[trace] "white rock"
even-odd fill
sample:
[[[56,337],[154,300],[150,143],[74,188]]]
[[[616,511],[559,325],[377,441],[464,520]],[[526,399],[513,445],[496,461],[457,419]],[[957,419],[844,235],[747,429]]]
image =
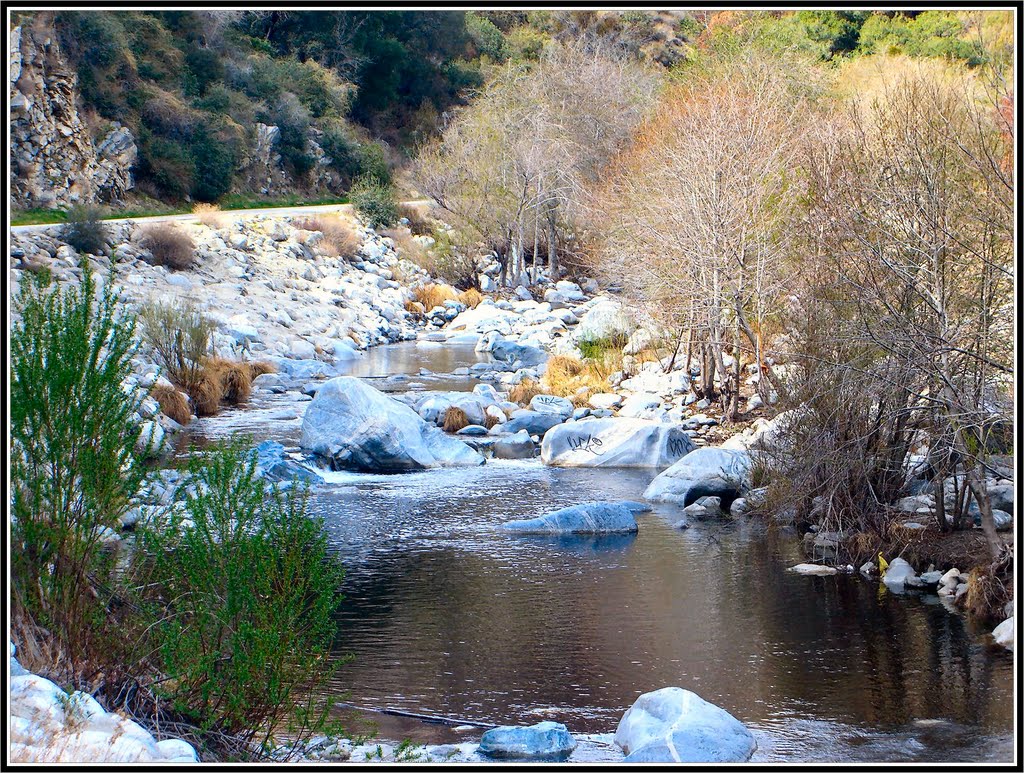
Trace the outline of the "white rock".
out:
[[[588,419],[561,424],[548,430],[544,437],[541,448],[541,458],[544,463],[554,466],[574,467],[662,467],[672,464],[693,450],[693,444],[688,435],[677,426],[641,419],[606,418],[602,419]]]
[[[750,485],[751,460],[748,452],[711,447],[703,447],[689,453],[655,478],[644,492],[644,498],[653,501],[673,502],[685,506],[701,496],[724,496],[732,498],[744,494]]]
[[[613,739],[627,755],[625,762],[703,763],[710,762],[744,762],[749,760],[756,748],[756,742],[747,728],[727,711],[704,700],[691,691],[676,687],[666,687],[640,696],[622,718]]]
[[[891,561],[882,579],[883,583],[891,590],[898,592],[903,590],[908,580],[917,576],[912,567],[908,562],[901,558],[897,557]]]
[[[832,575],[837,573],[837,569],[834,567],[816,564],[802,563],[789,568],[789,571],[805,575]]]
[[[444,466],[480,465],[484,459],[464,443],[447,435],[435,426],[427,424],[412,408],[387,396],[360,380],[352,377],[338,377],[324,383],[306,409],[302,425],[302,447],[326,457],[338,468],[377,472],[405,471]]]
[[[1002,622],[993,630],[992,634],[996,643],[1012,651],[1014,650],[1015,637],[1014,632],[1014,618],[1010,617]]]

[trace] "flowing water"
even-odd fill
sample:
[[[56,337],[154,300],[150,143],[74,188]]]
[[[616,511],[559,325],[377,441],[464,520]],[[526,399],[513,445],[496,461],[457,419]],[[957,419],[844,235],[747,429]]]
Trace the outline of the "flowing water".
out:
[[[669,505],[641,517],[638,535],[541,538],[504,533],[498,525],[583,501],[639,499],[653,471],[553,469],[534,461],[490,461],[483,467],[392,475],[328,473],[329,483],[316,490],[311,504],[348,568],[334,651],[356,656],[340,670],[333,695],[358,706],[395,709],[500,724],[529,724],[551,718],[579,733],[610,733],[638,694],[672,684],[690,689],[741,718],[758,739],[754,761],[1011,761],[1013,750],[1013,657],[930,594],[895,595],[857,576],[805,577],[784,571],[802,559],[795,538],[768,533],[760,522],[698,523],[683,532],[672,527],[680,513]],[[296,446],[304,405],[286,394],[255,408],[193,423],[196,436],[216,437],[240,431]],[[452,370],[477,360],[471,349],[404,345],[371,350],[356,376]],[[381,731],[423,742],[469,740],[473,733],[381,717]],[[430,388],[472,388],[465,377],[437,378]],[[585,746],[590,759],[616,759],[609,746]]]

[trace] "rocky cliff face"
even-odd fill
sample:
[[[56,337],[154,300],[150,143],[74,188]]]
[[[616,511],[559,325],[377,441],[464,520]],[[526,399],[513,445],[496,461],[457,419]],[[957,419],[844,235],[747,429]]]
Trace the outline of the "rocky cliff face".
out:
[[[18,208],[49,208],[100,202],[118,203],[133,186],[131,168],[137,157],[137,148],[129,130],[116,123],[95,143],[77,109],[76,76],[63,59],[51,29],[44,28],[15,27],[10,33],[11,171],[12,204]]]

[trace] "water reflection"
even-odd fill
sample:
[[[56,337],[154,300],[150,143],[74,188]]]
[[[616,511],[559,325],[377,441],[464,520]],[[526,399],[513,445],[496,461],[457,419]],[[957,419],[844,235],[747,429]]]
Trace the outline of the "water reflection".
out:
[[[552,538],[503,533],[496,524],[593,499],[597,490],[608,499],[636,499],[651,476],[643,472],[557,470],[519,461],[466,471],[437,471],[406,476],[350,476],[318,494],[317,507],[328,519],[332,539],[350,565],[339,623],[338,650],[358,656],[338,679],[363,705],[395,707],[501,723],[538,721],[538,710],[580,732],[609,732],[638,694],[667,685],[685,686],[733,712],[765,739],[758,759],[952,759],[1005,752],[1012,719],[1012,660],[969,631],[961,618],[911,596],[878,595],[874,585],[849,577],[800,577],[784,570],[799,559],[793,542],[771,535],[756,521],[696,525],[683,532],[671,528],[679,513],[666,506],[640,518],[640,534],[598,538]],[[979,735],[995,742],[984,748],[973,742]],[[939,718],[946,726],[913,724]]]

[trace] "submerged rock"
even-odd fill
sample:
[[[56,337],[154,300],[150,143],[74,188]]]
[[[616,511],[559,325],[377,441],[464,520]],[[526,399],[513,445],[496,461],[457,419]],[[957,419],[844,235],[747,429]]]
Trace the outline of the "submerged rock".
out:
[[[748,452],[710,447],[704,447],[687,454],[655,478],[644,492],[644,498],[653,501],[671,502],[685,506],[704,496],[717,496],[730,500],[743,495],[750,488],[751,474],[751,458]]]
[[[481,754],[498,758],[548,759],[566,759],[576,747],[576,741],[563,724],[550,721],[545,721],[528,727],[502,726],[487,730],[482,736],[478,750]]]
[[[503,528],[522,533],[557,534],[593,534],[634,532],[638,530],[635,514],[649,510],[647,506],[640,503],[630,502],[609,503],[605,502],[593,502],[564,508],[533,519],[511,521],[503,524]]]
[[[808,575],[819,575],[823,576],[836,574],[838,570],[834,567],[816,564],[802,563],[789,568],[789,571],[799,574]]]
[[[640,419],[607,418],[583,420],[560,425],[548,431],[543,440],[541,458],[546,465],[570,467],[664,467],[672,464],[693,450],[694,446],[688,435],[675,425]]]
[[[626,754],[625,762],[681,762],[686,763],[709,762],[744,762],[750,759],[756,747],[756,742],[747,728],[727,711],[704,700],[691,691],[676,687],[666,687],[640,696],[622,718],[615,733],[614,740]]]
[[[273,481],[283,481],[290,480],[311,483],[319,483],[324,482],[322,476],[304,465],[286,457],[283,445],[275,441],[268,440],[260,443],[255,447],[257,473],[263,477]]]
[[[355,377],[338,377],[324,383],[306,410],[302,425],[302,447],[329,459],[335,469],[350,469],[368,472],[401,472],[435,467],[477,465],[484,463],[484,459],[467,445],[425,422],[412,408],[389,397]]]

